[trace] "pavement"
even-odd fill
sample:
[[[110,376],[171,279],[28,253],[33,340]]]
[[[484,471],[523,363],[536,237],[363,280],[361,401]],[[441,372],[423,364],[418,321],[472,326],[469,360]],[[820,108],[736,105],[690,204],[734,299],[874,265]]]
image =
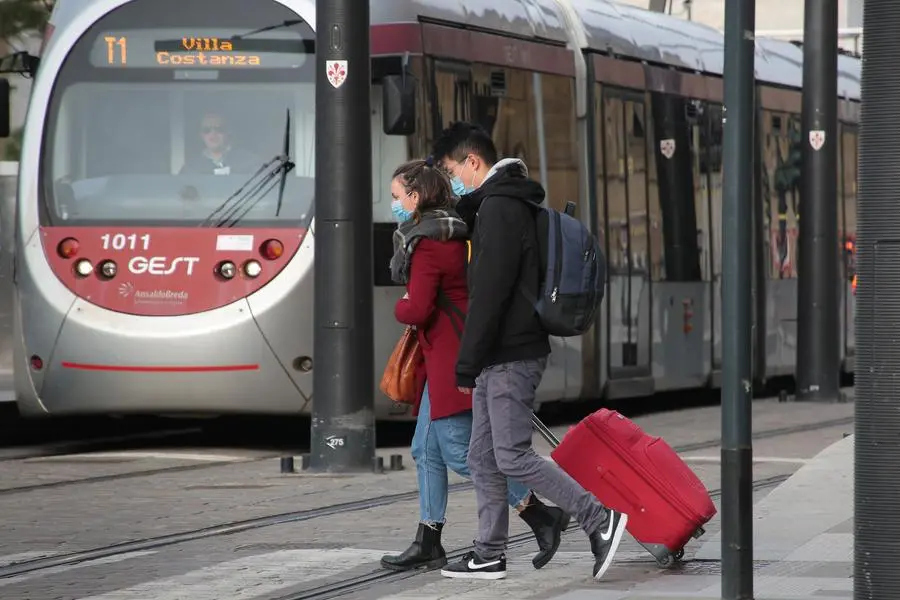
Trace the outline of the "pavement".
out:
[[[437,571],[397,577],[378,568],[380,555],[405,549],[414,534],[418,508],[414,466],[407,449],[381,449],[379,455],[402,454],[405,470],[352,475],[280,474],[278,457],[224,448],[102,453],[0,462],[0,597],[4,600],[282,600],[338,597],[354,600],[464,600],[530,598],[537,600],[671,600],[720,597],[718,516],[708,524],[706,537],[687,545],[685,561],[677,570],[665,571],[630,537],[624,541],[614,565],[600,583],[590,579],[592,560],[585,536],[577,529],[566,534],[554,561],[536,572],[529,563],[536,547],[524,523],[511,516],[510,534],[525,540],[509,547],[507,579],[494,582],[471,582],[443,579]],[[848,598],[852,597],[852,437],[854,404],[850,403],[815,405],[759,399],[753,406],[755,440],[754,480],[791,476],[783,484],[757,489],[754,520],[756,600]],[[664,437],[687,461],[711,491],[719,488],[719,407],[665,412],[635,419],[647,432]],[[469,547],[477,524],[474,496],[459,477],[451,474],[450,481],[464,486],[451,493],[443,544],[448,551]],[[536,435],[535,448],[546,456],[550,448]]]

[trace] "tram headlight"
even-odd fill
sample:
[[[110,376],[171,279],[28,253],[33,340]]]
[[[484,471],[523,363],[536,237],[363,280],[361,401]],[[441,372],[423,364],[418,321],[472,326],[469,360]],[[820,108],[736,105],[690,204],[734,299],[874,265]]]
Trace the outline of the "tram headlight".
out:
[[[224,261],[219,264],[218,269],[219,273],[223,278],[227,279],[231,279],[235,276],[236,272],[236,268],[233,262],[229,261]]]
[[[259,276],[262,272],[262,268],[259,262],[255,260],[248,260],[244,265],[243,270],[246,275],[251,278],[255,278]]]
[[[90,275],[93,271],[93,266],[89,260],[85,259],[81,259],[75,263],[75,270],[78,275],[82,277],[86,277]]]
[[[112,260],[108,260],[101,263],[100,270],[103,276],[107,278],[113,278],[117,273],[117,266]]]

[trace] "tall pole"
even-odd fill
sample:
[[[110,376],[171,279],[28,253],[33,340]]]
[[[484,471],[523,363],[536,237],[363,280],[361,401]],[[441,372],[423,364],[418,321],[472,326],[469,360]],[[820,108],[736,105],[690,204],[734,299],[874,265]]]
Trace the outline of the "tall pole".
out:
[[[837,108],[838,0],[805,0],[803,49],[802,156],[798,272],[798,337],[796,359],[796,400],[834,401],[839,399],[840,340],[839,333],[839,262],[837,185],[838,157]]]
[[[373,312],[371,157],[370,91],[371,87],[369,0],[317,0],[316,49],[315,231],[314,372],[311,429],[310,469],[315,471],[346,472],[371,470],[375,454]]]
[[[857,270],[855,410],[854,529],[854,600],[895,600],[900,597],[900,570],[897,566],[900,547],[900,415],[898,411],[897,380],[900,375],[900,358],[897,341],[900,336],[900,223],[898,219],[897,193],[900,176],[900,71],[897,66],[900,50],[896,34],[900,29],[900,3],[895,0],[865,0],[863,16],[865,36],[861,91],[863,99],[858,166],[859,170],[859,193],[857,213]]]
[[[725,113],[723,158],[723,206],[722,237],[730,242],[723,246],[722,322],[729,324],[723,331],[722,460],[722,599],[727,600],[753,600],[752,447],[751,401],[752,397],[752,276],[753,172],[755,89],[754,62],[755,0],[725,0],[725,46],[724,79]]]

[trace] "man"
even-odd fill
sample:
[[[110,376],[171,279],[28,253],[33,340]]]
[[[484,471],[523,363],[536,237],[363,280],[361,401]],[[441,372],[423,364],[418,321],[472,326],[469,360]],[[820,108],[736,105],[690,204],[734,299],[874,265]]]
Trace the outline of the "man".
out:
[[[212,175],[251,174],[259,168],[259,163],[246,153],[232,148],[224,118],[219,113],[209,112],[202,117],[200,133],[204,148],[201,154],[188,157],[182,169],[180,174],[201,174]]]
[[[449,174],[455,191],[462,195],[456,209],[469,226],[472,238],[472,257],[469,267],[469,307],[456,368],[457,386],[462,390],[473,394],[473,425],[468,460],[478,504],[479,531],[474,551],[441,571],[443,576],[457,578],[499,579],[506,576],[505,547],[509,536],[505,477],[515,478],[575,517],[588,535],[595,560],[592,572],[597,580],[608,570],[626,528],[627,515],[606,508],[552,461],[545,460],[532,449],[532,416],[536,392],[551,352],[548,335],[543,329],[533,306],[519,288],[523,287],[537,298],[540,282],[541,264],[535,210],[544,201],[545,191],[539,183],[528,179],[526,166],[520,159],[498,159],[496,148],[488,134],[476,126],[457,122],[442,132],[434,147],[434,157]]]

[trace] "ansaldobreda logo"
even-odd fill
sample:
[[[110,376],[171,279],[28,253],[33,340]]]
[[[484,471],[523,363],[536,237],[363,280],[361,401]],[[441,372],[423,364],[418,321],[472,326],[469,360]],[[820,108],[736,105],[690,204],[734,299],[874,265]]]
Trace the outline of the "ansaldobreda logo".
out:
[[[166,289],[144,290],[137,290],[132,283],[128,282],[119,285],[118,292],[123,298],[133,297],[135,304],[148,303],[167,303],[180,304],[186,302],[190,295],[184,291],[177,291]]]

